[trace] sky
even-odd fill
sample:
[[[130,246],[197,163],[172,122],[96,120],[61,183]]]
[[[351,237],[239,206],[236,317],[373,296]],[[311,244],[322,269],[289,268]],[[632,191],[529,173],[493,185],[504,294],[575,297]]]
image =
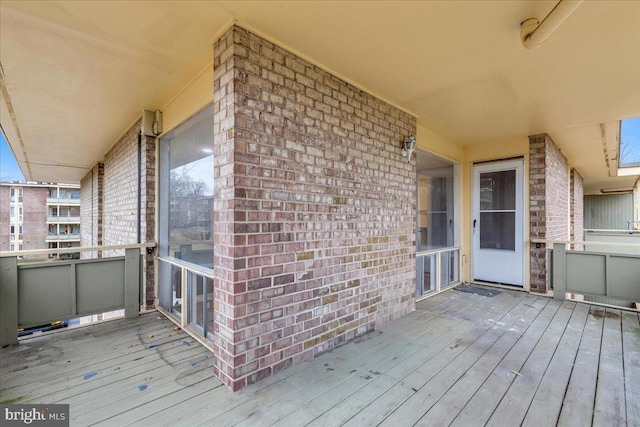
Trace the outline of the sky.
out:
[[[628,119],[622,121],[621,130],[621,144],[629,143],[629,148],[622,153],[626,156],[621,158],[621,164],[626,162],[635,163],[640,162],[640,117]]]
[[[6,140],[1,131],[0,134],[0,181],[24,181],[24,177]]]

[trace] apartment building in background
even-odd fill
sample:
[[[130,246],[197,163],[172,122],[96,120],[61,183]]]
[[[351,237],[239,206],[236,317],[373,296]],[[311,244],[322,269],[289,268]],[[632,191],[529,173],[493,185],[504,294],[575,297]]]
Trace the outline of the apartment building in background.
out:
[[[80,247],[80,186],[73,184],[63,184],[44,182],[13,182],[0,182],[0,251],[17,251],[39,249],[51,249],[75,247]],[[56,253],[48,257],[57,257]]]

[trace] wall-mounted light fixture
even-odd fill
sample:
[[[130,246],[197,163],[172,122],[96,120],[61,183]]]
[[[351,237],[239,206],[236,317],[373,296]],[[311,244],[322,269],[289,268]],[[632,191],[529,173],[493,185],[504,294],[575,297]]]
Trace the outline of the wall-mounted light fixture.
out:
[[[152,111],[147,110],[143,110],[141,127],[141,131],[142,135],[147,136],[156,137],[162,133],[162,113],[160,110]]]
[[[601,189],[600,192],[604,194],[615,193],[629,193],[633,192],[633,188],[631,187],[625,187],[621,188],[611,188]]]
[[[407,160],[410,161],[412,153],[416,149],[417,143],[417,141],[414,136],[410,136],[405,139],[402,150],[402,156],[407,157]]]

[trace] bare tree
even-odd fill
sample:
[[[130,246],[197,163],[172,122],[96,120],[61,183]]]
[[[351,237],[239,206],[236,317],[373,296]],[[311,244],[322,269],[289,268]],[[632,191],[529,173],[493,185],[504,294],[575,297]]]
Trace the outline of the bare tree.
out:
[[[629,140],[624,141],[624,139],[621,143],[620,149],[619,164],[635,164],[640,163],[640,147],[633,147]]]
[[[184,166],[184,167],[175,169],[170,171],[170,198],[178,197],[193,196],[200,197],[205,196],[209,189],[207,185],[204,181],[195,179],[190,173],[192,168]]]

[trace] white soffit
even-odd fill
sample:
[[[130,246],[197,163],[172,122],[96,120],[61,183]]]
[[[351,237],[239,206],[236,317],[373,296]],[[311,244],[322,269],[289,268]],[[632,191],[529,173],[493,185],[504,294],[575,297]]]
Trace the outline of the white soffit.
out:
[[[542,46],[533,50],[524,49],[519,38],[519,23],[530,17],[544,18],[556,1],[497,2],[493,1],[382,1],[226,2],[170,1],[108,2],[0,1],[0,60],[28,160],[33,166],[29,178],[77,182],[144,110],[161,108],[212,62],[212,41],[234,20],[261,33],[369,91],[417,115],[420,126],[464,147],[548,132],[566,152],[604,158],[601,149],[576,149],[572,142],[563,140],[562,131],[584,127],[587,134],[595,126],[640,114],[640,1],[585,1]],[[19,161],[21,149],[4,106],[0,120]],[[583,145],[597,147],[594,137]]]

